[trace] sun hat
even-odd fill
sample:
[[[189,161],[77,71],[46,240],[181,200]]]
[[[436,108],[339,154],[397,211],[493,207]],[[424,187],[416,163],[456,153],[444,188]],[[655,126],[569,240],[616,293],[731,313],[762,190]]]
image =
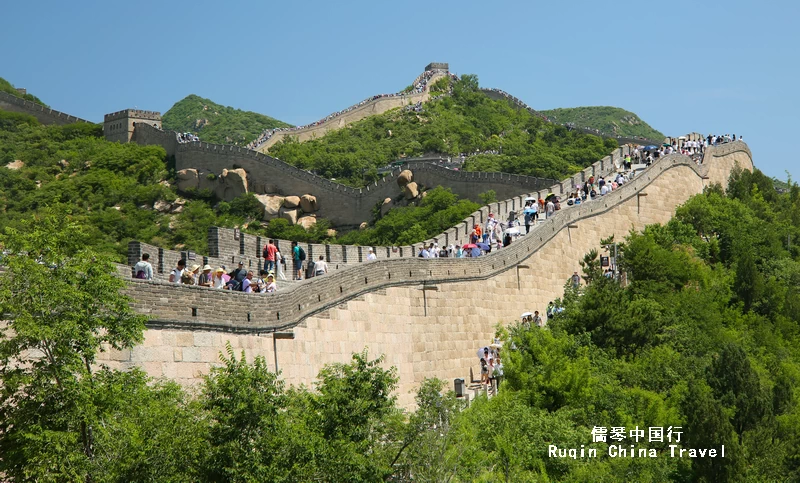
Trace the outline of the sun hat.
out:
[[[198,264],[193,264],[191,267],[190,271],[193,272],[200,268],[200,265]]]
[[[224,273],[225,271],[225,269],[221,267],[219,268],[218,268],[213,272],[218,273]]]
[[[212,267],[210,265],[206,264],[203,268],[202,270],[205,271],[209,270],[208,271],[212,270]]]

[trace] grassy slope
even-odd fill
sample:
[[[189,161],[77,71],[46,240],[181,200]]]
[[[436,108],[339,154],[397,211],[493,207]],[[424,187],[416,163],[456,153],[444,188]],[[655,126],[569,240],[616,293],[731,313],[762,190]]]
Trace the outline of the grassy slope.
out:
[[[46,107],[50,107],[45,104],[37,97],[31,94],[21,95],[11,83],[4,79],[5,78],[0,77],[0,91],[9,93],[13,95],[42,105]]]
[[[192,132],[198,135],[203,141],[213,143],[244,145],[256,138],[263,130],[278,127],[287,127],[291,125],[270,117],[257,113],[220,105],[199,96],[192,94],[173,105],[163,116],[163,128],[183,132]]]
[[[586,107],[566,108],[540,111],[545,115],[556,122],[561,123],[573,122],[579,127],[598,129],[605,133],[614,134],[631,137],[644,137],[654,140],[661,140],[666,136],[654,129],[632,112],[617,107],[601,106]]]

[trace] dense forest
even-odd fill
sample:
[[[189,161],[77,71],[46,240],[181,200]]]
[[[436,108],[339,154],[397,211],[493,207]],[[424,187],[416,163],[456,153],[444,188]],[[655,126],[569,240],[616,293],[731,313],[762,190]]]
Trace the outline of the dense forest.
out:
[[[604,133],[627,137],[642,137],[650,140],[659,141],[663,140],[665,136],[638,117],[635,113],[617,107],[603,106],[592,106],[588,107],[564,108],[540,111],[553,121],[561,124],[572,123],[581,128],[597,129]]]
[[[370,117],[314,140],[298,143],[290,137],[271,147],[270,154],[299,167],[352,186],[362,186],[378,178],[378,169],[400,158],[417,156],[429,152],[455,156],[465,153],[488,153],[470,158],[465,166],[466,170],[503,172],[558,179],[562,179],[599,160],[618,147],[616,141],[569,131],[564,127],[547,123],[525,110],[517,110],[504,100],[493,100],[480,91],[477,76],[466,75],[452,83],[451,94],[422,105],[420,109],[398,109]]]
[[[191,94],[173,105],[163,116],[162,123],[165,130],[172,130],[180,132],[189,132],[197,134],[204,142],[222,144],[246,145],[260,135],[264,130],[279,127],[290,127],[290,125],[265,115],[221,105],[204,98]]]
[[[761,172],[736,171],[726,192],[714,185],[678,208],[673,220],[618,239],[622,283],[602,275],[597,250],[582,259],[584,285],[576,289],[566,282],[561,311],[544,330],[498,319],[498,336],[504,340],[505,379],[497,396],[475,400],[467,409],[441,381],[425,380],[418,390],[416,411],[400,412],[393,397],[398,375],[375,354],[355,353],[349,363],[324,367],[314,387],[288,388],[260,357],[249,363],[230,348],[196,394],[171,383],[150,381],[141,373],[92,368],[100,344],[127,348],[141,342],[144,318],[131,313],[107,257],[93,250],[79,219],[51,209],[3,234],[7,272],[0,276],[0,302],[13,330],[0,339],[0,471],[8,481],[121,481],[430,482],[623,481],[660,482],[797,481],[800,477],[800,414],[796,392],[800,370],[800,261],[800,187],[790,182],[790,191],[779,195]],[[592,433],[597,427],[616,428],[623,446],[655,450],[656,457],[609,457],[610,441],[592,443]],[[725,458],[670,457],[670,443],[680,448],[725,448]],[[550,447],[598,449],[597,457],[551,458]],[[33,348],[49,355],[32,364],[13,363]],[[649,428],[665,428],[660,441],[649,434]],[[37,287],[37,297],[30,297],[30,286]]]
[[[8,93],[15,96],[41,105],[45,107],[49,107],[37,97],[29,93],[24,94],[20,94],[12,84],[0,76],[0,91]]]

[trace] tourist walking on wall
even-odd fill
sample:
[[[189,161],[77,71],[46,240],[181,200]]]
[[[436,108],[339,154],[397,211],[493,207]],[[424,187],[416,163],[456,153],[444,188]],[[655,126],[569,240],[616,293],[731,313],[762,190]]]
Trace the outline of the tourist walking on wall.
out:
[[[265,265],[264,269],[268,272],[274,270],[275,266],[276,259],[275,255],[278,250],[274,243],[274,239],[270,239],[264,247],[262,255],[265,260]]]
[[[140,261],[135,264],[133,272],[134,272],[134,277],[138,279],[151,280],[153,279],[153,270],[152,266],[149,262],[149,253],[144,253]]]
[[[197,285],[202,286],[208,287],[212,287],[213,284],[212,268],[210,265],[206,264],[203,268],[201,273],[198,278]]]
[[[302,275],[303,263],[302,263],[305,258],[305,253],[295,240],[292,243],[292,254],[293,260],[294,280],[301,280],[303,279]]]

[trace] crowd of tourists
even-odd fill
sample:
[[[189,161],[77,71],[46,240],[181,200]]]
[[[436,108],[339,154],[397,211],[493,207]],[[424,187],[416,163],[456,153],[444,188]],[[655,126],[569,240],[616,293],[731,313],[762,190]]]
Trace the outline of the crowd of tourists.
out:
[[[177,139],[179,143],[187,143],[191,142],[200,141],[199,137],[196,135],[192,133],[187,132],[185,133],[177,133]]]
[[[368,103],[379,99],[397,97],[424,92],[428,88],[428,83],[433,76],[444,71],[434,70],[426,71],[417,78],[412,85],[410,91],[405,91],[396,93],[375,95],[364,100],[343,110],[335,112],[315,122],[302,126],[298,126],[286,128],[277,128],[265,130],[253,141],[246,146],[249,149],[255,149],[266,142],[275,134],[281,132],[293,132],[320,125],[347,113],[357,109]]]

